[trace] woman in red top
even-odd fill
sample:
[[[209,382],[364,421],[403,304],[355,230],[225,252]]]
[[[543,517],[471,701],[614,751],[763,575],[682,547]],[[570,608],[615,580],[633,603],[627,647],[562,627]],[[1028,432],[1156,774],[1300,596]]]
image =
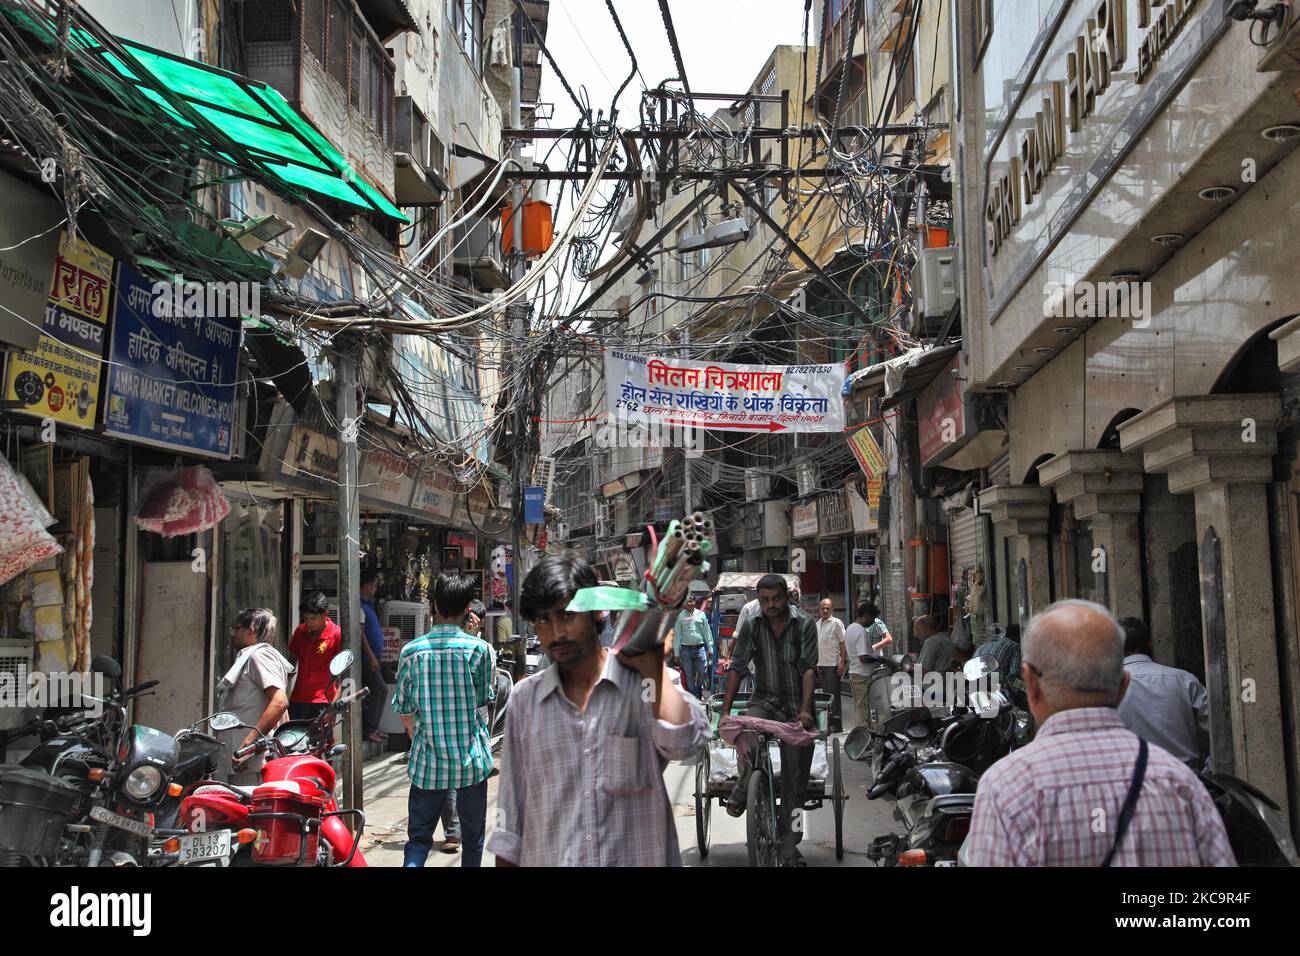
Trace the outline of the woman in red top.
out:
[[[292,720],[310,719],[319,715],[339,694],[329,667],[330,662],[343,648],[341,628],[328,617],[328,601],[321,591],[310,593],[303,601],[300,608],[304,621],[296,628],[289,642],[288,651],[297,668],[297,678],[289,701],[289,715]]]

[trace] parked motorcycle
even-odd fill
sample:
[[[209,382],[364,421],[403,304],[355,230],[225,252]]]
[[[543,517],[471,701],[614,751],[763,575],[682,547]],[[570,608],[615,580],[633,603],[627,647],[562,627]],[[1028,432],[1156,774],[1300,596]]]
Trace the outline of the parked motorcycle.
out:
[[[115,661],[100,656],[91,665],[117,685],[105,699],[84,695],[84,702],[104,708],[100,715],[74,714],[33,722],[23,731],[40,735],[41,743],[15,768],[6,766],[0,776],[0,853],[9,865],[139,866],[148,859],[148,845],[159,813],[168,799],[179,797],[182,786],[173,780],[180,754],[176,738],[152,728],[128,723],[127,706],[159,683],[152,680],[127,689],[120,686],[121,668]],[[5,745],[16,737],[8,734]]]
[[[179,822],[188,832],[165,849],[178,865],[208,865],[367,866],[359,847],[365,817],[360,809],[340,810],[333,795],[337,776],[330,762],[346,752],[346,744],[331,745],[331,729],[338,714],[368,695],[368,688],[339,697],[314,719],[287,722],[232,754],[236,762],[258,753],[269,756],[261,771],[261,783],[255,786],[241,786],[210,780],[200,783],[181,802]],[[219,732],[248,727],[232,714],[219,714],[210,719],[211,728]],[[336,679],[351,666],[352,652],[344,650],[331,661],[330,668]],[[355,835],[345,824],[344,817],[355,817]]]
[[[514,677],[516,666],[514,655],[510,650],[503,650],[498,657],[494,677],[494,700],[488,708],[487,720],[492,750],[495,750],[504,737],[509,700],[515,684]]]
[[[896,751],[867,795],[875,800],[896,787],[897,801],[893,815],[904,825],[904,833],[879,836],[868,849],[868,858],[886,865],[956,865],[957,854],[969,830],[979,776],[1001,757],[1030,741],[1030,715],[1016,706],[1001,690],[980,689],[968,691],[967,705],[943,720],[937,745],[905,746]],[[962,670],[968,683],[979,683],[997,672],[996,662],[988,658],[974,658]]]

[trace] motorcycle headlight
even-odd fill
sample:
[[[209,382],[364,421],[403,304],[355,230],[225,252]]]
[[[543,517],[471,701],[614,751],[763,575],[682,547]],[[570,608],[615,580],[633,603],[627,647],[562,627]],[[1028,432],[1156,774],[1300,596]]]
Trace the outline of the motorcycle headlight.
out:
[[[146,800],[157,792],[163,784],[163,778],[161,773],[155,766],[139,766],[127,776],[124,785],[124,790],[129,797],[138,801]]]

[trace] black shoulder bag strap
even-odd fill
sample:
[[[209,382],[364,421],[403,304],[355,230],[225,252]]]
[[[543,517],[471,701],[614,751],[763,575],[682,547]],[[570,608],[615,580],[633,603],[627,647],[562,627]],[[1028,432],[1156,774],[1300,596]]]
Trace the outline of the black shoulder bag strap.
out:
[[[1100,866],[1109,867],[1121,843],[1133,817],[1144,778],[1148,755],[1148,743],[1139,737],[1139,750],[1130,787],[1121,810],[1114,842],[1110,850],[1102,862]]]

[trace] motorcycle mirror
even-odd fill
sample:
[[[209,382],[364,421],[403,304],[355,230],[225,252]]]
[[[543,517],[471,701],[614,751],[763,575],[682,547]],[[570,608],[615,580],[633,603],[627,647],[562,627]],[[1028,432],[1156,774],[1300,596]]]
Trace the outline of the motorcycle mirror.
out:
[[[963,667],[963,674],[967,681],[977,681],[984,677],[997,672],[999,668],[996,659],[983,656],[977,656],[970,659]]]
[[[235,714],[228,712],[222,712],[209,717],[208,722],[212,730],[217,731],[226,731],[235,729],[241,725],[241,721]]]
[[[354,653],[350,650],[343,650],[332,659],[329,666],[331,674],[336,677],[340,676],[344,673],[352,666],[354,659]]]
[[[116,660],[106,656],[96,656],[91,663],[91,671],[99,672],[112,679],[117,679],[121,677],[122,671],[121,667]]]

